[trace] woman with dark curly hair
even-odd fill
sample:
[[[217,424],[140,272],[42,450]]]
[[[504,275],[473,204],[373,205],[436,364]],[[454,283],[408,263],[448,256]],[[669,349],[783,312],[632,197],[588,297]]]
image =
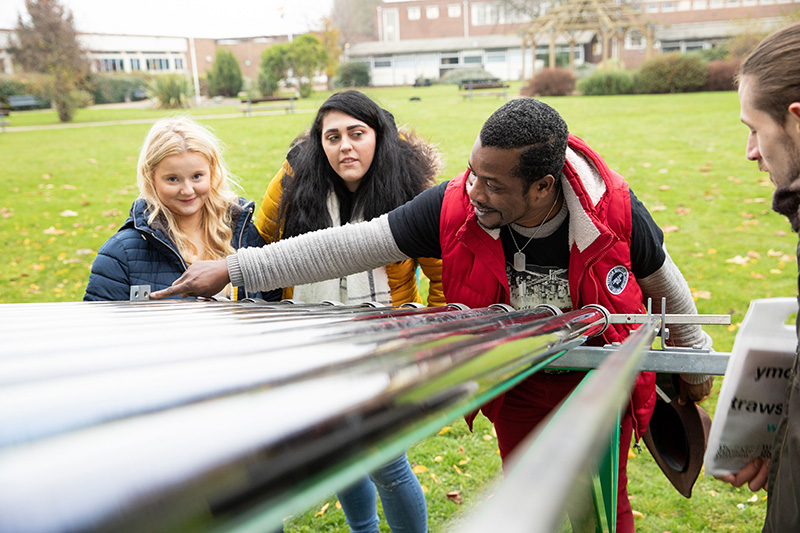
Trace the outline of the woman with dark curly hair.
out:
[[[267,243],[325,228],[374,219],[405,203],[433,185],[440,168],[439,153],[412,132],[398,129],[393,116],[362,93],[351,90],[334,94],[321,106],[309,131],[294,142],[281,169],[269,185],[257,217],[256,225]],[[385,516],[393,532],[427,532],[427,511],[425,497],[405,453],[338,493],[350,530],[355,533],[378,531],[376,488],[380,495]],[[391,305],[422,301],[418,292],[415,260],[409,259],[345,277],[283,289],[284,297],[309,302],[332,300],[351,305],[370,301]],[[441,260],[421,258],[419,262],[430,281],[428,302],[431,306],[445,304],[441,284]]]

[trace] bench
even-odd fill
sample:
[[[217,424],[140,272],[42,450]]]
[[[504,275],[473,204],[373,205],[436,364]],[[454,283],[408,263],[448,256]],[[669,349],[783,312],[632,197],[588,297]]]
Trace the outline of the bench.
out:
[[[10,109],[0,104],[0,132],[5,132],[6,126],[10,125],[11,121],[6,118],[10,115]]]
[[[15,110],[36,108],[41,106],[41,103],[36,96],[28,94],[23,95],[12,95],[8,96],[8,101],[9,107]]]
[[[246,106],[241,109],[245,116],[252,116],[252,111],[254,106],[260,104],[271,104],[260,108],[263,109],[283,109],[288,113],[294,113],[294,103],[295,97],[273,97],[265,97],[241,99],[241,103],[246,104]]]
[[[489,96],[495,96],[507,98],[507,90],[510,85],[497,81],[467,81],[459,83],[459,90],[467,90],[467,92],[461,96],[466,99],[472,100],[474,94]],[[487,92],[493,89],[502,89],[502,91],[495,91]],[[483,92],[476,93],[473,91],[481,91]]]

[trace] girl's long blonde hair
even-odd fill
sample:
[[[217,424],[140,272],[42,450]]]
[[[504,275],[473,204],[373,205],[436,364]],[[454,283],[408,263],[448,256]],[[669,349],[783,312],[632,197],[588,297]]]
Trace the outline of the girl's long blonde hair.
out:
[[[141,197],[146,201],[149,214],[148,225],[161,216],[166,222],[168,231],[181,255],[190,263],[198,259],[219,259],[236,252],[231,243],[232,235],[230,205],[236,203],[238,195],[231,189],[231,178],[223,160],[221,141],[207,129],[188,117],[180,116],[158,120],[151,128],[141,149],[137,167],[137,183]],[[208,160],[210,171],[210,193],[202,211],[201,228],[205,245],[203,250],[196,250],[185,233],[181,231],[173,214],[157,196],[154,184],[154,169],[166,157],[183,154],[188,152],[195,152],[203,155]]]

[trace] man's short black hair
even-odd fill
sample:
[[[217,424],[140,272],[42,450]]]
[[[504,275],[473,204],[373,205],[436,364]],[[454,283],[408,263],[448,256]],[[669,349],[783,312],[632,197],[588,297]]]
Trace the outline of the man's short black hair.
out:
[[[481,144],[485,147],[493,147],[503,149],[525,148],[521,154],[519,164],[515,170],[515,175],[525,181],[525,192],[535,182],[549,174],[557,178],[561,175],[565,160],[568,138],[568,128],[562,117],[552,108],[543,102],[530,98],[519,98],[508,102],[495,111],[484,124],[480,133]]]

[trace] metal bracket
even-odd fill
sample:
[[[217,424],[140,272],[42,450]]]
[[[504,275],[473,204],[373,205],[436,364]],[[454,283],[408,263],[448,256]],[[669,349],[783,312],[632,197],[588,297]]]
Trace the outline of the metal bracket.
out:
[[[150,300],[151,285],[135,285],[130,287],[130,301],[146,301]]]

